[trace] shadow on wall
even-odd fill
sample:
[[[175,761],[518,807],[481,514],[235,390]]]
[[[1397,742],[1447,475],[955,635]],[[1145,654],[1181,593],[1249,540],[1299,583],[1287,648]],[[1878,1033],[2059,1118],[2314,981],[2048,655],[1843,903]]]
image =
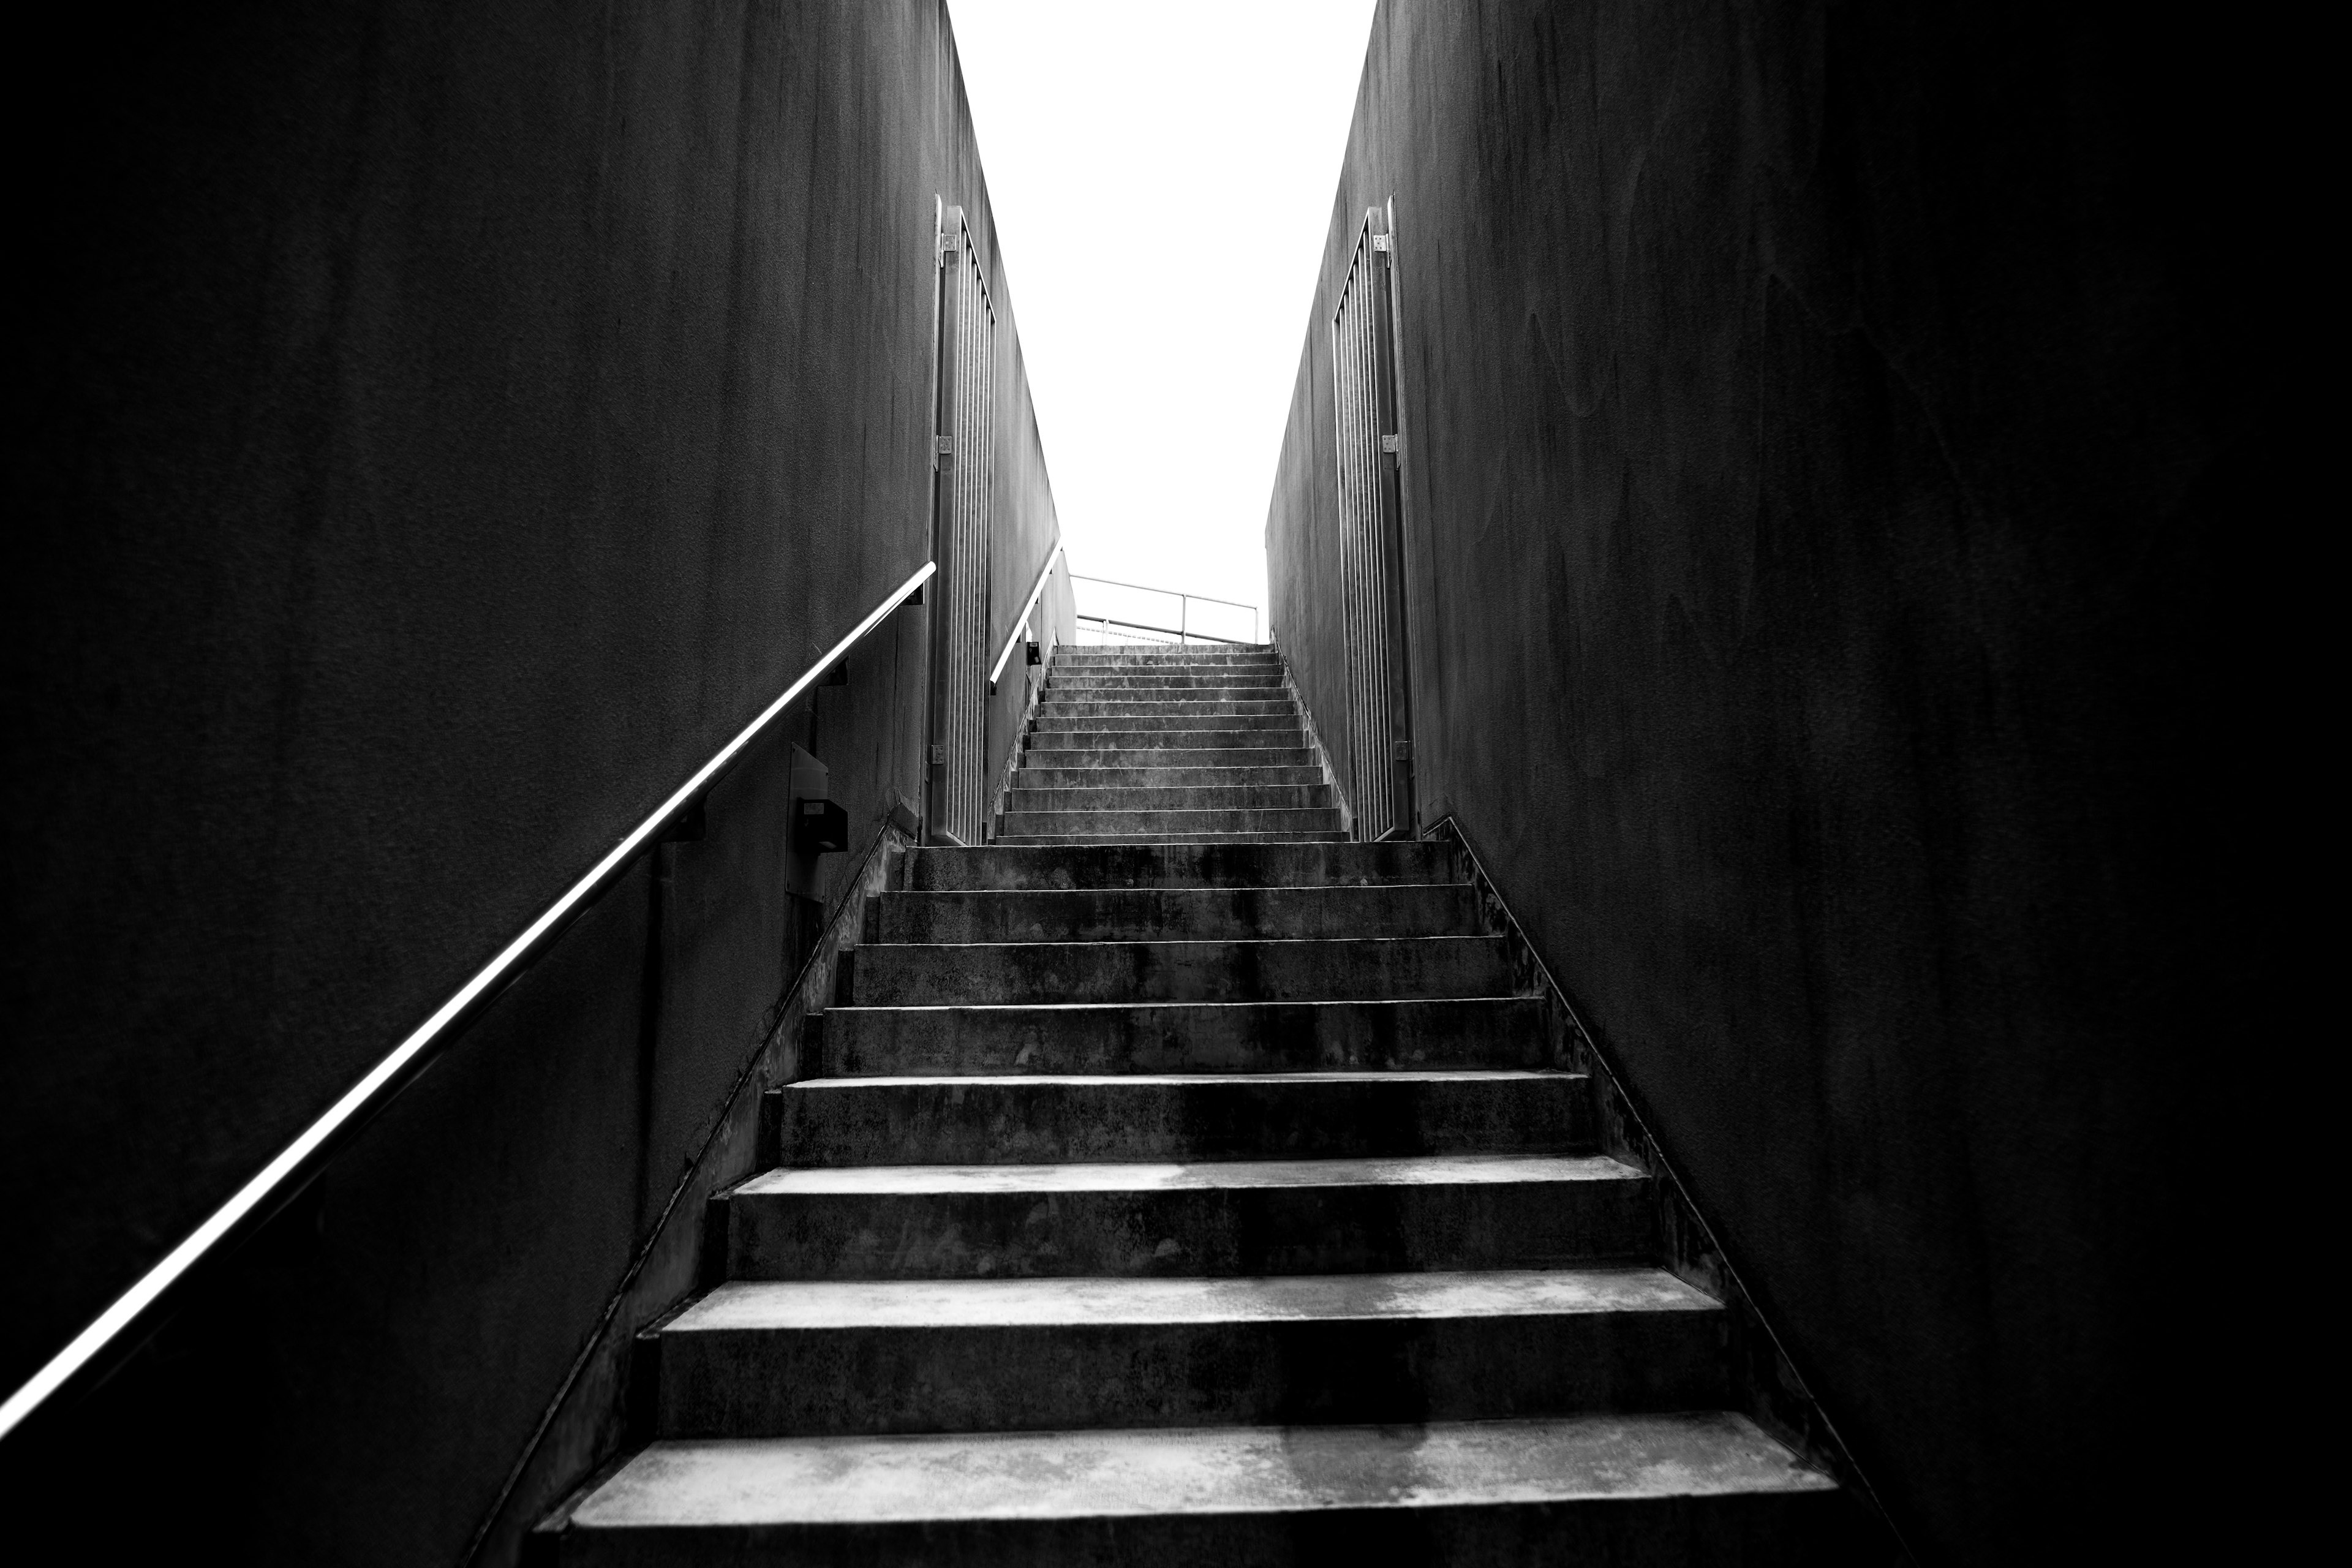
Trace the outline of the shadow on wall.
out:
[[[20,201],[43,245],[18,300],[5,590],[13,710],[11,923],[5,960],[18,1048],[0,1059],[0,1179],[26,1226],[12,1256],[0,1380],[13,1388],[326,1107],[927,557],[940,201],[965,206],[999,303],[991,606],[1024,594],[1058,532],[944,6],[844,4],[611,20],[337,4],[262,19],[156,11],[63,25]],[[794,1070],[786,1023],[803,963],[901,799],[920,797],[929,607],[896,614],[709,795],[699,835],[650,851],[381,1120],[101,1391],[5,1470],[20,1516],[100,1520],[119,1552],[205,1544],[247,1562],[440,1562],[510,1559],[519,1531],[611,1447],[622,1420],[615,1345],[693,1277],[698,1184],[751,1157],[750,1089]],[[854,850],[795,870],[788,838],[793,746],[824,762]],[[1066,638],[1066,586],[1041,615]]]
[[[1933,1560],[2001,1563],[2116,1549],[2143,1525],[2183,1539],[2198,1527],[2146,1434],[2196,1427],[2228,1394],[2179,1372],[2177,1344],[2242,1325],[2188,1321],[2168,1264],[2219,1218],[2215,1187],[2187,1159],[2232,1091],[2204,1066],[2262,942],[2221,837],[2246,819],[2227,773],[2273,684],[2251,676],[2249,552],[2228,539],[2270,505],[2269,382],[2235,233],[2181,193],[2221,190],[2250,165],[2259,121],[2181,108],[2244,100],[2226,41],[2020,13],[1931,18],[1787,3],[1696,18],[1629,5],[1387,2],[1375,23],[1266,527],[1276,632],[1343,776],[1349,762],[1330,327],[1365,208],[1395,203],[1405,591],[1421,820],[1454,812],[1486,849],[1499,887],[1613,1058],[1762,1307],[1916,1548]]]

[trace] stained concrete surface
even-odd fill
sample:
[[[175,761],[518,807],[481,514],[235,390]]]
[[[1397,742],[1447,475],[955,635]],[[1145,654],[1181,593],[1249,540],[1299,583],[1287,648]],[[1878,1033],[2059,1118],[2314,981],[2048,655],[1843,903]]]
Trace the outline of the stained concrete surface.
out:
[[[2172,1289],[2182,1238],[2230,1232],[2190,1152],[2243,1126],[2256,1068],[2225,1044],[2268,1037],[2266,845],[2297,817],[2255,795],[2292,677],[2265,650],[2297,623],[2268,540],[2292,533],[2281,363],[2296,342],[2258,216],[2286,135],[2264,34],[2226,20],[2101,10],[1387,0],[1379,7],[1315,290],[1267,527],[1273,625],[1328,747],[1346,748],[1328,322],[1365,209],[1395,204],[1406,565],[1420,800],[1457,816],[1529,935],[1602,1040],[1798,1367],[1926,1560],[1990,1563],[2110,1556],[2144,1529],[2173,1549],[2199,1521],[2147,1452],[2147,1434],[2227,1417],[2229,1384],[2181,1371],[2178,1346],[2262,1333],[2236,1310],[2211,1321]]]
[[[17,223],[45,237],[12,295],[5,563],[11,844],[0,1191],[23,1214],[0,1321],[0,1384],[11,1388],[289,1140],[925,558],[936,197],[970,210],[1012,351],[998,356],[994,596],[1001,628],[1054,540],[1053,505],[1016,350],[1016,270],[998,250],[942,5],[919,0],[624,15],[358,0],[286,11],[146,7],[56,17],[19,58]],[[787,742],[824,757],[859,846],[918,775],[926,609],[894,616],[713,796],[705,837],[653,851],[203,1304],[93,1404],[86,1436],[0,1478],[53,1500],[128,1464],[151,1479],[152,1502],[117,1530],[246,1562],[453,1562],[463,1552],[778,1007],[811,917],[782,892]],[[1067,631],[1066,575],[1047,594],[1045,619]]]
[[[1358,1071],[1087,1075],[1043,1074],[803,1079],[785,1092],[784,1123],[793,1163],[813,1165],[884,1163],[1030,1163],[1110,1159],[1202,1160],[1258,1156],[1350,1158],[1494,1150],[1557,1153],[1588,1149],[1592,1137],[1582,1076],[1556,1072],[1387,1070]]]
[[[1546,1270],[1365,1274],[1213,1279],[1171,1278],[859,1281],[730,1281],[665,1326],[658,1339],[658,1432],[663,1436],[792,1435],[1502,1417],[1591,1410],[1672,1410],[1719,1406],[1726,1398],[1718,1303],[1660,1269],[1579,1268]]]
[[[1103,1190],[1144,1191],[1177,1189],[1512,1183],[1530,1181],[1616,1181],[1632,1173],[1629,1167],[1604,1156],[1526,1157],[1468,1153],[1444,1157],[1300,1161],[1225,1161],[1213,1163],[1068,1163],[1021,1166],[878,1165],[831,1170],[775,1170],[761,1173],[736,1189],[737,1195],[845,1194],[876,1194],[960,1190],[1038,1194]]]
[[[1005,1004],[1189,1001],[1251,1002],[1341,999],[1370,993],[1396,998],[1492,996],[1509,993],[1513,978],[1499,938],[1449,936],[1222,942],[1207,941],[915,944],[872,944],[859,950],[845,1005],[914,1005],[980,984]]]
[[[928,1437],[673,1441],[650,1447],[572,1517],[584,1529],[676,1522],[886,1521],[914,1519],[1015,1518],[1307,1508],[1684,1494],[1775,1489],[1818,1492],[1832,1485],[1736,1415],[1609,1415],[1381,1427],[1218,1428]]]
[[[1492,997],[1391,1002],[1360,1000],[1259,1004],[1057,1005],[1050,1016],[995,1006],[836,1007],[825,1016],[824,1070],[852,1073],[989,1072],[1216,1071],[1390,1067],[1544,1067],[1553,1058],[1543,1026],[1543,1003],[1534,998]]]
[[[751,1519],[656,1460],[599,1480],[539,1537],[555,1561],[1197,1564],[1265,1565],[1355,1560],[1465,1563],[1868,1562],[1872,1547],[1843,1488],[1781,1485],[1792,1450],[1719,1417],[1580,1427],[1585,1447],[1525,1418],[1607,1411],[1692,1412],[1749,1399],[1723,1302],[1655,1261],[1664,1240],[1657,1182],[1617,1160],[1507,1156],[1515,1130],[1567,1112],[1570,1125],[1591,1121],[1594,1080],[1578,1073],[1289,1072],[1274,1019],[1300,1016],[1295,1005],[1237,999],[1254,987],[1246,941],[1223,945],[1221,1003],[1163,1012],[1258,1015],[1228,1076],[1152,1074],[1132,1057],[1103,1075],[987,1078],[951,1059],[938,1079],[815,1079],[780,1090],[780,1161],[820,1156],[825,1115],[889,1109],[893,1124],[835,1171],[777,1169],[740,1185],[711,1215],[726,1239],[727,1275],[643,1341],[656,1439],[835,1436],[803,1485],[861,1487],[845,1469],[875,1460],[874,1479],[919,1490],[851,1519]],[[1081,1476],[1110,1456],[1160,1453],[1160,1491],[1085,1514],[1062,1502],[1020,1516],[971,1517],[923,1486],[929,1471],[989,1470],[994,1433],[1044,1430],[1024,1467]],[[1087,1035],[1103,1009],[1020,1000],[1021,984],[999,968],[949,965],[926,1009],[950,1058],[992,1016],[1038,1043]],[[1185,887],[1205,872],[1237,875],[1254,858],[1216,845],[1139,854],[1073,845],[1053,851],[1070,883],[1157,867],[1176,893],[1236,894],[1267,923],[1281,910],[1272,888]],[[1015,889],[1038,872],[1034,850],[922,847],[894,880],[921,886],[927,862],[955,863],[945,881],[1020,900],[1066,897]],[[1486,1101],[1437,1118],[1464,1157],[1352,1158],[1318,1145],[1337,1134],[1396,1149],[1413,1116],[1474,1084]],[[1451,1425],[1475,1417],[1516,1457],[1448,1467],[1433,1496],[1404,1484],[1416,1447],[1479,1447]],[[1312,864],[1345,881],[1431,870],[1426,859],[1353,844],[1314,850]],[[1329,1483],[1322,1494],[1265,1485],[1219,1461],[1237,1449],[1276,1451]],[[1268,1428],[1195,1448],[1161,1448],[1106,1430],[1237,1425]],[[913,1469],[855,1443],[862,1434],[940,1432]],[[986,1167],[985,1161],[1084,1139],[1086,1163]],[[679,1498],[612,1516],[597,1506],[606,1493],[677,1485]],[[1539,1500],[1479,1485],[1517,1467],[1552,1470]],[[1592,1476],[1655,1470],[1665,1489],[1613,1491]],[[1718,1488],[1675,1493],[1667,1473],[1714,1466]],[[1457,937],[1483,929],[1486,908],[1455,901]],[[1215,1158],[1166,1163],[1170,1134]],[[1743,1434],[1759,1465],[1746,1469],[1722,1447]],[[970,1151],[963,1164],[919,1165],[949,1146]],[[1393,986],[1369,972],[1356,1006]],[[1137,906],[1139,937],[1153,936],[1149,899]],[[912,904],[973,896],[910,892]],[[1349,948],[1344,923],[1320,945]]]
[[[1715,1310],[1716,1301],[1654,1267],[1523,1271],[1133,1279],[728,1282],[699,1300],[664,1327],[667,1334],[858,1327],[922,1328],[1244,1322],[1284,1320],[1429,1318]]]
[[[1066,1278],[1189,1274],[1254,1275],[1556,1267],[1575,1261],[1654,1257],[1658,1247],[1648,1176],[1605,1157],[1478,1155],[1340,1160],[1003,1167],[872,1167],[769,1173],[736,1189],[727,1201],[730,1274],[739,1279]]]

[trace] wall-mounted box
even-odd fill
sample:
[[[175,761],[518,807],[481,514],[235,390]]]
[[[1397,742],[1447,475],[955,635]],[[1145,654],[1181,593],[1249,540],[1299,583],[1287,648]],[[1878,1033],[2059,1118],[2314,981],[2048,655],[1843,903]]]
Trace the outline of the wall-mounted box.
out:
[[[827,799],[795,799],[793,807],[793,843],[795,852],[806,855],[845,851],[848,847],[848,823],[845,809]]]
[[[824,763],[796,743],[791,747],[790,800],[785,858],[785,890],[801,898],[823,899],[826,891],[820,876],[820,855],[847,848],[848,824],[845,809],[829,799],[829,771]]]

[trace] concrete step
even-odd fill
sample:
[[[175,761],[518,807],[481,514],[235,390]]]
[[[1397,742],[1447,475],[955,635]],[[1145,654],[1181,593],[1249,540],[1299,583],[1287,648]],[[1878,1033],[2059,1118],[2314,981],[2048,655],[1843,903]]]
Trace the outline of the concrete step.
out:
[[[1300,845],[1101,847],[1097,849],[1000,847],[927,847],[909,852],[904,863],[905,888],[923,891],[1158,887],[1256,888],[1457,882],[1465,879],[1452,847],[1432,841]]]
[[[1039,787],[1017,773],[1008,796],[1010,811],[1021,813],[1079,810],[1201,810],[1269,809],[1337,805],[1331,785],[1321,782],[1293,785],[1243,783],[1168,786],[1126,786],[1089,785],[1056,788]]]
[[[1361,1158],[1445,1153],[1572,1153],[1591,1152],[1590,1086],[1582,1075],[1552,1072],[1443,1071],[944,1076],[803,1079],[782,1090],[782,1151],[788,1163],[801,1167],[876,1164],[1020,1164],[1066,1162]]]
[[[1043,835],[1076,842],[1092,841],[1094,836],[1175,835],[1195,833],[1278,834],[1295,832],[1337,832],[1343,826],[1337,805],[1256,809],[1244,808],[1201,810],[1114,810],[1107,809],[1005,813],[1002,834],[1007,837]]]
[[[1234,672],[1202,676],[1077,674],[1056,675],[1046,680],[1044,689],[1049,695],[1077,696],[1091,693],[1133,693],[1144,695],[1272,695],[1286,697],[1289,691],[1278,673]]]
[[[1313,750],[1305,744],[1303,729],[1293,741],[1273,732],[1243,732],[1239,740],[1229,745],[1194,745],[1189,738],[1156,731],[1147,737],[1123,742],[1112,732],[1033,732],[1024,739],[1021,765],[1045,767],[1232,766],[1251,765],[1319,766]]]
[[[1304,735],[1303,726],[1296,710],[1286,708],[1235,713],[1192,713],[1148,710],[1138,705],[1122,705],[1118,710],[1097,713],[1040,712],[1031,733],[1111,733],[1182,734],[1225,731],[1258,735],[1288,733]],[[1255,743],[1301,744],[1296,740],[1277,742],[1261,742]],[[1221,743],[1186,742],[1193,745]]]
[[[1064,665],[1058,661],[1046,674],[1047,682],[1135,679],[1205,683],[1236,679],[1270,681],[1282,685],[1286,674],[1277,661],[1246,658],[1231,658],[1181,662],[1171,658]]]
[[[1496,935],[1317,940],[1020,942],[961,943],[874,943],[845,951],[839,956],[839,993],[843,1005],[883,1005],[1122,1002],[1245,1002],[1500,996],[1512,994],[1513,980],[1506,942]]]
[[[1280,668],[1280,656],[1268,645],[1237,645],[1221,647],[1190,647],[1180,648],[1107,647],[1068,647],[1057,649],[1051,669],[1115,667],[1161,668],[1171,669],[1233,664],[1249,664]]]
[[[734,1189],[727,1203],[728,1277],[739,1279],[941,1279],[1170,1275],[1218,1276],[1549,1268],[1650,1257],[1657,1241],[1646,1175],[1608,1157],[1457,1155],[1405,1159],[986,1166],[908,1166],[766,1172]]]
[[[1121,760],[1131,762],[1139,756],[1148,766],[1152,752],[1229,752],[1240,750],[1265,750],[1268,754],[1311,755],[1302,728],[1285,729],[1187,729],[1033,731],[1027,738],[1027,755],[1039,752],[1087,753],[1132,753]]]
[[[1038,763],[1036,752],[1028,753],[1013,779],[1015,789],[1089,788],[1163,788],[1244,784],[1258,785],[1310,785],[1327,783],[1321,769],[1309,763],[1264,765],[1200,764],[1152,765],[1066,765]],[[1253,754],[1219,752],[1217,756]],[[1104,753],[1077,753],[1091,758]]]
[[[1386,938],[1477,934],[1479,913],[1473,889],[1465,883],[1420,886],[1312,887],[1290,889],[1139,889],[935,893],[883,892],[869,903],[875,913],[868,940],[884,943],[1055,942],[1190,940]]]
[[[1854,1508],[1832,1482],[1737,1413],[1693,1410],[1381,1426],[1203,1426],[1044,1433],[660,1441],[635,1456],[560,1521],[560,1568],[724,1563],[745,1568],[829,1568],[918,1562],[947,1568],[1192,1568],[1223,1565],[1608,1563],[1614,1568],[1685,1568],[1702,1562],[1775,1568],[1863,1562]]]
[[[656,1432],[666,1437],[1002,1431],[1104,1426],[1411,1422],[1717,1407],[1725,1399],[1719,1303],[1663,1269],[1632,1267],[1546,1270],[1293,1276],[1238,1279],[1115,1279],[847,1282],[728,1281],[657,1331]]]
[[[1543,1000],[1533,996],[1435,1000],[1354,999],[1336,1002],[1105,1004],[1073,1005],[840,1007],[827,1009],[808,1071],[834,1076],[1299,1072],[1344,1069],[1546,1068],[1554,1063]]]
[[[1040,704],[1035,722],[1039,728],[1083,728],[1079,721],[1112,718],[1142,720],[1245,716],[1278,716],[1296,723],[1298,709],[1287,700],[1233,699],[1176,695],[1160,697],[1124,696],[1110,700],[1049,696]]]
[[[1283,684],[1285,675],[1277,662],[1231,660],[1180,668],[1171,667],[1055,667],[1046,672],[1047,682],[1179,683],[1203,680]]]
[[[1297,770],[1309,773],[1308,783],[1324,776],[1312,751],[1307,747],[1255,746],[1218,749],[1156,745],[1129,750],[1088,745],[1060,751],[1028,745],[1022,753],[1021,770],[1100,771],[1108,773],[1123,771],[1171,769],[1219,771],[1234,768]]]
[[[1097,831],[1008,834],[991,840],[994,843],[1014,846],[1046,846],[1087,847],[1133,845],[1328,843],[1349,841],[1349,835],[1343,829],[1267,832],[1252,831],[1199,830],[1160,832],[1109,833]]]
[[[1281,714],[1297,721],[1302,710],[1295,703],[1278,694],[1248,692],[1231,694],[1202,690],[1154,692],[1101,693],[1045,693],[1038,706],[1035,721],[1042,727],[1062,727],[1065,715],[1092,723],[1104,717],[1123,714],[1163,718],[1213,718],[1227,713]]]

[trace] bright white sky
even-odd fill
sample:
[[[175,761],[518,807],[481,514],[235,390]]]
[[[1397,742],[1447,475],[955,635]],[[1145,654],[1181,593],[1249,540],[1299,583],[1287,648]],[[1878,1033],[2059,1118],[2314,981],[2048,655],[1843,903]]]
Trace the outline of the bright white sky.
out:
[[[1238,600],[1265,606],[1263,529],[1375,0],[1193,0],[1180,7],[1126,0],[949,0],[1065,542],[1075,572]],[[1142,602],[1079,585],[1081,609],[1141,619],[1175,612],[1173,601]],[[1220,636],[1249,636],[1246,615],[1235,625],[1193,624]]]

